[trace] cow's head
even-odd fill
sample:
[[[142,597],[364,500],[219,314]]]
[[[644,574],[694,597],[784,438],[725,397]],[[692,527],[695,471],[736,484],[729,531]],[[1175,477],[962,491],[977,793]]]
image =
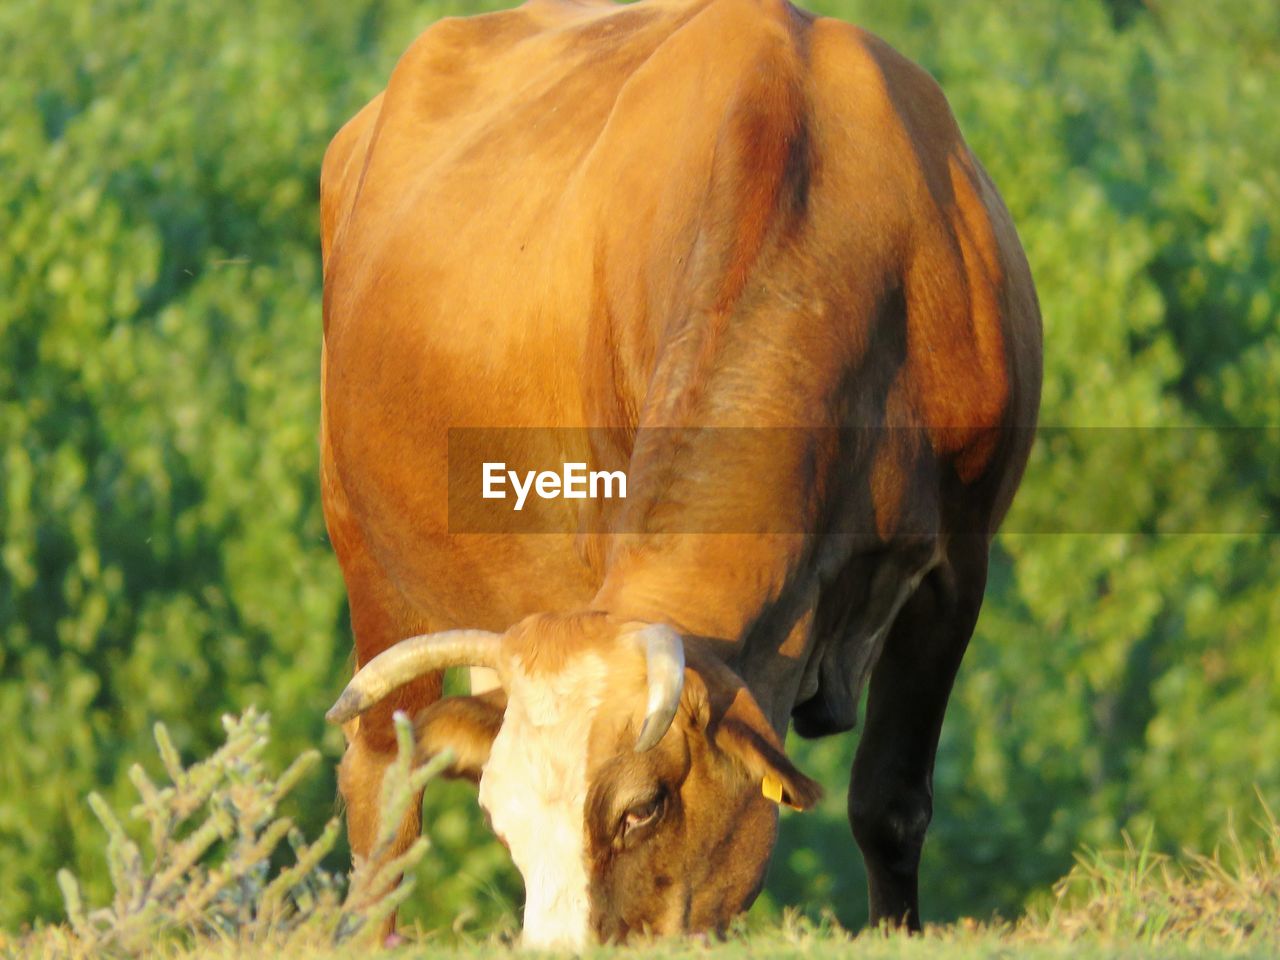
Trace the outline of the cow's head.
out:
[[[667,626],[617,620],[601,613],[561,617],[535,615],[502,634],[456,631],[404,640],[359,671],[328,716],[340,722],[368,708],[400,685],[425,672],[454,666],[486,666],[497,670],[503,690],[477,696],[447,697],[416,718],[420,746],[428,755],[452,748],[454,774],[478,781],[480,802],[525,879],[524,935],[526,946],[581,946],[591,939],[624,940],[630,932],[662,934],[721,929],[758,894],[775,837],[777,801],[803,810],[817,801],[821,788],[791,764],[759,707],[739,677],[715,657],[691,644],[688,654],[680,636]]]

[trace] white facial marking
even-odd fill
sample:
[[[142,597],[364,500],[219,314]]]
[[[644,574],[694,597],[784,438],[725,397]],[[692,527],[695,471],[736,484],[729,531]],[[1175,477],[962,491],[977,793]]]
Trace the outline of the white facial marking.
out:
[[[525,883],[526,895],[522,941],[526,948],[584,948],[589,942],[588,870],[586,861],[584,811],[587,788],[587,751],[591,722],[605,690],[606,667],[595,653],[580,654],[560,672],[531,678],[516,670],[508,679],[508,704],[502,726],[494,741],[479,784],[479,803],[488,813],[495,830],[506,843]]]

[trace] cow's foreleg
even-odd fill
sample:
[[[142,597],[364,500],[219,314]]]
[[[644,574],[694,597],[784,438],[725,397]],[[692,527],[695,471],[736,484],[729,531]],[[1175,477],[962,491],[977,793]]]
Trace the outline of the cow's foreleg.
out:
[[[355,721],[339,771],[338,784],[346,806],[348,840],[354,862],[358,864],[376,856],[378,862],[386,862],[404,853],[421,833],[422,791],[412,797],[389,845],[380,850],[375,849],[381,825],[379,818],[384,774],[396,756],[396,744],[391,716],[399,708],[412,716],[422,706],[439,698],[440,674],[434,674],[413,683]],[[385,939],[395,934],[396,916],[393,912],[384,923],[382,934]],[[401,877],[390,877],[379,895],[394,887]]]
[[[344,725],[348,745],[338,771],[338,787],[345,803],[349,845],[355,861],[367,862],[372,856],[382,863],[405,852],[421,832],[421,793],[412,799],[388,846],[377,851],[383,778],[396,755],[396,740],[392,717],[396,710],[404,711],[411,719],[441,697],[441,676],[437,671],[406,684],[369,711]],[[359,526],[355,521],[336,471],[331,464],[327,433],[322,429],[324,459],[322,473],[326,523],[346,581],[358,663],[364,664],[403,638],[422,632],[428,625],[400,596],[376,562]],[[384,923],[383,934],[388,937],[395,933],[396,917],[394,911]],[[386,885],[388,889],[400,880],[395,876]]]
[[[952,684],[977,618],[985,583],[986,545],[975,540],[961,558],[953,556],[929,573],[899,612],[871,676],[865,725],[853,765],[848,810],[852,831],[864,857],[869,881],[870,922],[919,929],[918,870],[922,846],[932,813],[932,775],[939,734]]]

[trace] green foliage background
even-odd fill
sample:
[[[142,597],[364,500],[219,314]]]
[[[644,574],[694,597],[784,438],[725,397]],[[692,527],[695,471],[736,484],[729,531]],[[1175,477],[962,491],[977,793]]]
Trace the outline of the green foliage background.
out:
[[[327,138],[381,85],[400,50],[433,19],[482,5],[410,0],[237,0],[205,5],[171,0],[13,0],[0,8],[0,520],[0,928],[61,915],[53,872],[68,864],[104,894],[100,839],[84,797],[96,787],[120,810],[131,802],[127,765],[151,764],[150,725],[162,718],[188,757],[219,743],[218,715],[256,703],[273,714],[278,762],[317,742],[336,760],[341,738],[320,719],[348,670],[349,636],[341,581],[324,536],[315,481],[320,292],[317,175]],[[1080,844],[1115,844],[1120,830],[1153,831],[1158,846],[1213,845],[1231,816],[1248,837],[1256,790],[1280,809],[1280,538],[1264,535],[1168,535],[1170,529],[1273,529],[1280,488],[1280,431],[1152,432],[1123,455],[1079,430],[1040,443],[1009,526],[1024,531],[1060,529],[1089,516],[1116,534],[1003,534],[987,603],[947,720],[935,784],[938,803],[923,878],[927,917],[1013,912],[1065,871]],[[1046,319],[1045,424],[1076,427],[1259,426],[1280,424],[1280,127],[1280,7],[1271,1],[1022,0],[1014,5],[964,0],[820,0],[812,8],[868,26],[935,73],[1014,214],[1036,276]],[[833,794],[817,813],[788,817],[761,914],[790,903],[857,923],[865,916],[862,868],[844,823],[843,793],[853,738],[792,747]],[[426,811],[437,850],[427,858],[413,915],[433,926],[509,923],[520,889],[501,849],[484,834],[465,785],[433,788]],[[334,808],[332,773],[304,786],[297,814],[314,834]]]

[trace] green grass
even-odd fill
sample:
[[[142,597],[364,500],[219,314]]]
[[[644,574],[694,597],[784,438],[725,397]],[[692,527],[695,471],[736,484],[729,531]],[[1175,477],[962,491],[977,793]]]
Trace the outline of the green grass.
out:
[[[931,928],[919,936],[865,932],[857,937],[836,928],[821,928],[799,923],[707,943],[694,940],[657,941],[620,948],[593,948],[583,958],[658,958],[662,960],[752,958],[864,958],[868,960],[1017,960],[1044,958],[1161,958],[1274,958],[1280,950],[1280,941],[1251,938],[1239,942],[1199,939],[1144,939],[1091,934],[1074,938],[1042,939],[1041,934],[1014,927],[1001,928],[952,926]],[[246,944],[233,939],[201,938],[192,943],[159,945],[140,955],[186,960],[296,958],[303,960],[327,960],[356,955],[359,951],[349,945],[334,945],[299,935],[272,944]],[[423,942],[411,943],[384,954],[391,960],[449,960],[521,955],[505,937],[459,943],[438,943],[429,934]],[[34,958],[99,955],[78,952],[75,942],[65,939],[65,930],[52,929],[6,944],[0,934],[0,953]]]
[[[260,758],[269,734],[267,718],[250,711],[242,718],[226,718],[227,744],[203,761],[183,768],[163,727],[157,727],[156,740],[171,783],[159,787],[138,770],[130,771],[141,799],[126,822],[95,795],[88,801],[108,834],[105,851],[116,895],[101,906],[85,904],[77,881],[67,870],[59,874],[69,921],[17,934],[0,932],[0,955],[30,957],[303,958],[324,960],[376,950],[379,919],[413,891],[409,882],[386,896],[390,878],[429,853],[425,839],[401,859],[378,870],[358,866],[350,878],[334,877],[318,864],[336,838],[337,823],[308,843],[276,809],[316,760],[305,754],[278,777],[269,776]],[[991,924],[970,921],[929,928],[919,937],[874,930],[852,935],[833,921],[817,923],[788,914],[779,925],[762,928],[744,923],[721,941],[695,937],[589,950],[586,957],[725,958],[845,957],[955,960],[1013,958],[1277,957],[1280,953],[1280,825],[1265,804],[1260,804],[1266,841],[1251,848],[1242,843],[1229,824],[1218,850],[1170,858],[1126,837],[1116,851],[1085,853],[1040,906],[1014,922]],[[518,953],[512,928],[480,938],[456,931],[406,930],[407,943],[387,955],[406,959],[486,957]],[[393,824],[432,768],[411,769],[412,741],[408,721],[400,721],[401,758],[385,781],[383,820]]]

